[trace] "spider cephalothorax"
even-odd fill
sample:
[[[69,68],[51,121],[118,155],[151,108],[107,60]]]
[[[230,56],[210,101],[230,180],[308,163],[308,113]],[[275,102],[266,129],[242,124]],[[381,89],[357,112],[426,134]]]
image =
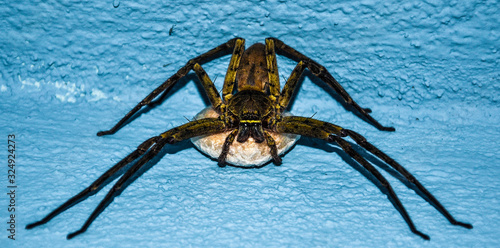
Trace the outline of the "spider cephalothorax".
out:
[[[70,199],[39,221],[28,225],[27,229],[46,223],[54,217],[99,190],[126,165],[136,161],[121,177],[89,217],[81,229],[68,235],[68,239],[84,232],[97,217],[123,189],[122,187],[131,178],[166,145],[189,139],[202,151],[216,159],[221,167],[230,164],[243,167],[257,167],[272,159],[276,165],[281,164],[280,154],[290,148],[301,135],[324,140],[335,143],[358,163],[382,185],[384,192],[407,223],[411,231],[426,240],[430,237],[417,230],[407,212],[389,183],[377,169],[357,152],[344,138],[348,137],[391,167],[411,184],[415,190],[425,198],[453,224],[471,229],[472,225],[456,221],[431,193],[425,189],[419,181],[398,163],[370,143],[358,133],[330,123],[307,117],[293,116],[284,111],[287,107],[303,71],[307,69],[334,90],[346,104],[352,106],[361,116],[380,130],[395,131],[393,127],[384,127],[369,115],[370,109],[360,107],[324,67],[276,38],[267,38],[265,44],[257,43],[246,49],[244,39],[235,38],[191,60],[145,98],[128,113],[110,130],[98,132],[98,136],[113,134],[144,106],[161,102],[171,87],[193,69],[201,82],[211,104],[191,121],[145,141],[134,151],[111,168],[84,190]],[[221,96],[200,64],[231,52],[232,54],[225,78]],[[297,65],[288,78],[283,88],[280,87],[276,57],[276,52],[297,61]]]
[[[250,136],[258,143],[265,141],[263,128],[269,129],[273,123],[275,111],[269,98],[260,91],[247,90],[239,92],[230,99],[228,105],[227,114],[236,119],[238,124],[237,128],[239,129],[237,140],[239,142],[245,142]]]

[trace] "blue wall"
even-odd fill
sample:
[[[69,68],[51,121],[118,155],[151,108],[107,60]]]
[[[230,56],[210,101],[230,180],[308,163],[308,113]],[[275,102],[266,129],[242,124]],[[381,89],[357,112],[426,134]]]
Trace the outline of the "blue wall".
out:
[[[9,240],[4,230],[0,236],[1,247],[64,246],[192,246],[410,246],[492,246],[499,244],[500,198],[499,104],[500,98],[500,10],[498,1],[335,1],[267,1],[131,1],[12,1],[0,5],[0,110],[0,135],[16,134],[18,200],[16,241]],[[475,229],[468,230],[450,225],[436,210],[400,182],[381,170],[393,185],[420,231],[431,235],[431,244],[412,234],[399,214],[383,194],[337,148],[305,138],[283,158],[283,167],[268,166],[258,170],[244,170],[230,167],[222,169],[185,142],[167,149],[155,165],[129,186],[99,217],[85,234],[70,241],[65,241],[65,235],[79,228],[110,187],[72,208],[45,225],[29,231],[24,229],[25,224],[38,220],[67,199],[81,190],[147,138],[185,122],[208,104],[194,74],[180,82],[163,104],[137,118],[113,136],[97,137],[95,132],[111,127],[140,100],[190,59],[236,36],[245,38],[248,46],[269,36],[277,37],[325,66],[361,106],[371,108],[373,117],[383,124],[396,127],[395,133],[380,132],[345,109],[328,93],[318,79],[306,73],[291,109],[293,113],[335,123],[359,132],[406,167],[460,220],[472,223]],[[217,86],[221,87],[229,57],[203,65]],[[279,57],[280,75],[287,78],[296,63]],[[5,207],[0,207],[1,219],[7,219],[7,198],[2,197]],[[0,170],[5,180],[7,172],[5,168]]]

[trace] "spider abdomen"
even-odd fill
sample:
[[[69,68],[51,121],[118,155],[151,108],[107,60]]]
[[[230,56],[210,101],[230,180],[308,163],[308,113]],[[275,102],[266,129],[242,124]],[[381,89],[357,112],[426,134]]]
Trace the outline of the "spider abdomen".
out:
[[[258,143],[251,137],[243,143],[237,142],[233,142],[229,149],[226,161],[228,164],[242,167],[256,167],[264,164],[268,162],[272,159],[269,146],[264,142]],[[192,143],[202,152],[211,157],[217,159],[221,153],[226,137],[230,134],[231,130],[226,132],[222,133],[191,138]],[[281,133],[283,134],[269,132],[275,141],[277,146],[278,154],[282,154],[292,147],[300,137],[300,135]],[[215,110],[211,107],[206,108],[196,115],[195,119],[210,118],[215,118],[219,116]]]

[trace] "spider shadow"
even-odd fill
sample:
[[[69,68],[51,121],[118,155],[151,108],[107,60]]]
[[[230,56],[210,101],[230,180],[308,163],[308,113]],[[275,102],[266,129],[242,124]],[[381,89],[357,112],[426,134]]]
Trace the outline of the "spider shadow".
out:
[[[322,150],[329,153],[336,153],[349,165],[360,173],[378,187],[381,192],[388,196],[388,191],[379,181],[376,177],[367,170],[345,152],[336,144],[329,143],[323,140],[320,140],[309,138],[301,139],[296,143],[305,146]],[[401,182],[407,187],[415,192],[437,210],[444,215],[444,214],[435,203],[431,200],[418,188],[401,174],[397,171],[375,156],[366,151],[365,149],[354,143],[348,142],[353,148],[357,152],[370,163],[383,170]],[[393,204],[400,214],[401,210],[397,208],[395,203],[389,196],[389,199]]]

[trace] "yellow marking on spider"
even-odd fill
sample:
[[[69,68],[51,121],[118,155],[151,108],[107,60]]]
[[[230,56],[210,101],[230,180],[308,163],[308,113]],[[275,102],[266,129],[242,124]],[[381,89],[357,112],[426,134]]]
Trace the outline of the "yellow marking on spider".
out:
[[[261,123],[261,121],[259,120],[241,120],[240,123]]]

